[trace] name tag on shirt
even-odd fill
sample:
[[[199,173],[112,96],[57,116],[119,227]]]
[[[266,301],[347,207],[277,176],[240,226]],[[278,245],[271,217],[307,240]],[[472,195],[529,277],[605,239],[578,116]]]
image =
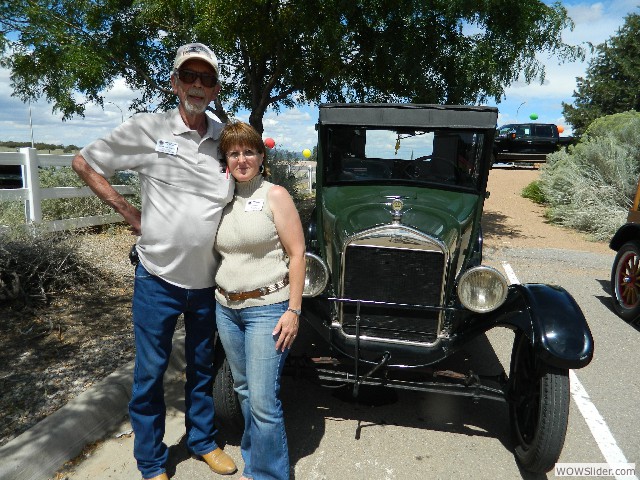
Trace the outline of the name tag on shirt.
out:
[[[156,143],[155,151],[162,153],[165,153],[171,155],[176,155],[178,151],[178,143],[162,140],[158,140],[157,145]]]
[[[264,200],[262,199],[255,199],[253,200],[249,200],[245,206],[245,211],[261,211],[264,205]]]

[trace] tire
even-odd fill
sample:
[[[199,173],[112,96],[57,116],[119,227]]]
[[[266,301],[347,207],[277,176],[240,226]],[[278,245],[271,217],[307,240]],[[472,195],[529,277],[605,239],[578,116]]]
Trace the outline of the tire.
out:
[[[234,389],[234,382],[230,367],[221,343],[216,337],[214,357],[214,367],[215,375],[212,394],[214,402],[215,421],[219,428],[223,430],[226,435],[241,435],[244,429],[244,421],[239,400]]]
[[[627,321],[632,321],[636,319],[640,316],[640,242],[636,241],[631,241],[626,243],[621,247],[616,255],[612,268],[611,277],[611,286],[614,310],[620,317]]]
[[[547,365],[541,362],[535,354],[526,335],[520,332],[516,336],[513,347],[509,380],[509,406],[511,427],[515,446],[514,453],[519,464],[528,472],[543,473],[550,471],[558,460],[564,444],[568,421],[570,393],[568,370]]]

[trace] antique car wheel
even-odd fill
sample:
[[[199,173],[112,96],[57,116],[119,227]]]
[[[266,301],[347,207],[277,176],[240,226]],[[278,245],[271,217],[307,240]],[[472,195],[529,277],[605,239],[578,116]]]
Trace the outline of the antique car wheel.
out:
[[[515,445],[515,457],[525,470],[540,473],[550,471],[558,459],[563,448],[568,420],[570,397],[568,370],[547,365],[541,362],[534,352],[527,337],[520,332],[516,336],[513,347],[509,380],[510,419]]]
[[[230,367],[223,348],[219,340],[217,339],[214,356],[214,367],[215,375],[213,389],[213,394],[215,418],[216,423],[229,434],[241,434],[244,429],[244,420],[238,398],[234,388],[234,382]]]
[[[621,246],[617,254],[614,261],[611,274],[611,285],[614,309],[618,315],[627,321],[635,320],[640,314],[640,242],[636,241],[630,241]]]

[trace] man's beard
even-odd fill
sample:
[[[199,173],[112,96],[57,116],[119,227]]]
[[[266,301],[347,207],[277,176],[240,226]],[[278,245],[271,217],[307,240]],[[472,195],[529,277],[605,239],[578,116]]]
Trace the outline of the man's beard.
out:
[[[188,90],[183,103],[185,109],[188,114],[195,115],[205,112],[207,106],[206,104],[198,105],[194,104],[189,100],[188,95],[195,95],[204,97],[204,93],[202,89],[197,88],[193,87]]]

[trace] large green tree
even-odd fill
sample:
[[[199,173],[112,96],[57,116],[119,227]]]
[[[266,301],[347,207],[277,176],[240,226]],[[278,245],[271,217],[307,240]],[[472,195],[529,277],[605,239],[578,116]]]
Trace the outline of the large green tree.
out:
[[[594,47],[595,54],[586,71],[586,77],[577,77],[577,89],[573,94],[574,100],[573,104],[563,103],[563,113],[565,118],[573,127],[575,133],[582,134],[593,121],[603,116],[619,113],[631,110],[640,111],[640,14],[630,14],[625,17],[625,22],[615,35],[611,37],[604,43]]]
[[[195,40],[210,45],[220,58],[223,89],[216,110],[224,117],[223,103],[228,111],[250,110],[250,123],[263,132],[263,117],[268,108],[277,109],[310,102],[331,101],[398,101],[459,104],[468,104],[502,99],[505,88],[517,79],[544,81],[545,69],[535,54],[555,55],[562,61],[582,56],[581,49],[562,42],[562,30],[574,27],[560,1],[549,5],[539,1],[516,2],[506,0],[224,0],[10,0],[0,6],[0,40],[5,46],[3,64],[10,68],[14,95],[24,100],[45,97],[65,118],[83,113],[87,102],[103,103],[102,92],[121,76],[131,88],[142,92],[132,108],[142,110],[152,104],[163,110],[176,103],[167,83],[174,52],[180,44]]]

